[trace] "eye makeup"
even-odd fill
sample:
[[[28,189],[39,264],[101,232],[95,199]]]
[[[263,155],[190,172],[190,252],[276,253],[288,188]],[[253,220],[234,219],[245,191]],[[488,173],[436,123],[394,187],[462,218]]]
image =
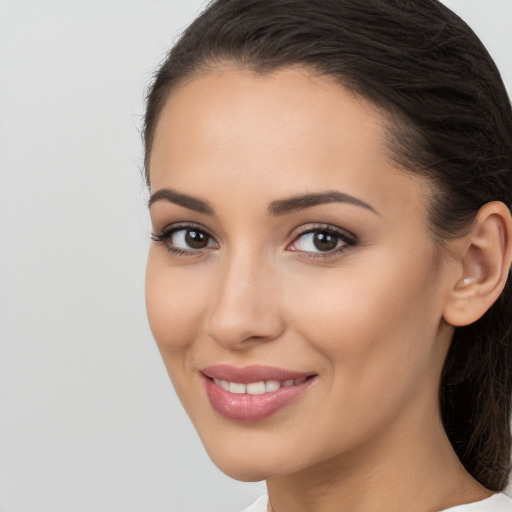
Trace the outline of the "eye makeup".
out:
[[[294,237],[292,243],[286,246],[288,251],[296,251],[299,253],[303,253],[310,258],[325,258],[338,256],[347,250],[357,245],[358,241],[357,237],[351,233],[347,231],[329,224],[319,224],[317,225],[302,226]]]
[[[203,253],[204,250],[218,249],[219,245],[207,229],[203,226],[193,223],[178,223],[167,226],[160,231],[152,234],[151,239],[160,244],[168,251],[172,254],[180,256],[197,256]]]
[[[357,245],[358,241],[356,236],[345,230],[329,224],[308,224],[295,230],[292,241],[285,245],[285,250],[296,253],[309,258],[325,258],[338,256],[349,249]],[[160,244],[171,254],[179,256],[198,256],[207,251],[219,249],[220,245],[208,229],[200,224],[183,222],[168,225],[160,231],[152,234],[151,239]]]

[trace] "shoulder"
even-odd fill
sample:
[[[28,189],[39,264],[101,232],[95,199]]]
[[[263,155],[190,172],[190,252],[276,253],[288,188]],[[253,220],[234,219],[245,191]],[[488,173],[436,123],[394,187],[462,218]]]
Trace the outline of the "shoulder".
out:
[[[268,497],[267,495],[263,495],[258,498],[248,507],[242,510],[241,512],[267,512],[268,501]]]
[[[512,512],[512,498],[503,493],[498,493],[484,500],[454,507],[447,509],[442,512]]]
[[[441,512],[512,512],[512,498],[503,493],[498,493],[484,500],[454,507]],[[240,512],[267,512],[268,498],[266,495],[262,495],[248,507]]]

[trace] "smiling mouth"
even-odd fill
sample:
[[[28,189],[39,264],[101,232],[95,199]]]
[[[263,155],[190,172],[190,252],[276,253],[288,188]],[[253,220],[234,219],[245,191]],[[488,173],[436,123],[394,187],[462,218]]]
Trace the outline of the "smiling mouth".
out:
[[[223,379],[213,378],[213,382],[218,386],[224,390],[234,394],[262,395],[262,394],[275,392],[282,388],[286,388],[298,385],[306,381],[308,377],[304,376],[296,379],[288,379],[283,381],[275,380],[260,381],[247,383],[231,382]]]
[[[241,368],[225,365],[218,365],[205,368],[200,372],[205,387],[206,393],[213,410],[226,419],[243,422],[262,420],[272,415],[294,401],[308,390],[313,382],[318,378],[318,374],[295,372],[277,368],[256,366]]]

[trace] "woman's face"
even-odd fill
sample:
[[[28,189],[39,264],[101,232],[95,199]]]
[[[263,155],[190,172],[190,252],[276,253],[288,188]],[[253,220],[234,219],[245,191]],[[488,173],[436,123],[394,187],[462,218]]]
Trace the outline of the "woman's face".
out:
[[[441,319],[449,282],[447,265],[442,264],[427,223],[428,184],[422,178],[399,171],[385,148],[385,121],[374,108],[329,79],[315,77],[302,68],[288,68],[265,76],[226,67],[200,76],[170,95],[157,126],[150,162],[152,199],[150,208],[154,237],[148,259],[146,297],[151,328],[174,386],[213,461],[228,474],[241,480],[256,480],[299,471],[334,458],[361,456],[372,446],[391,447],[419,427],[426,433],[437,416],[437,394],[439,377],[452,331]]]

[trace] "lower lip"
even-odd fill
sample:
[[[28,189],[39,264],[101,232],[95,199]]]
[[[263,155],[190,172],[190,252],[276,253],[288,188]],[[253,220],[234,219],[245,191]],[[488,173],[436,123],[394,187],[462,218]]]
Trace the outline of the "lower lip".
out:
[[[207,395],[214,410],[227,419],[238,421],[254,421],[264,419],[269,417],[293,401],[306,391],[315,378],[309,378],[300,384],[287,387],[283,387],[275,391],[270,392],[257,395],[232,393],[215,384],[211,378],[203,377],[206,388]]]

